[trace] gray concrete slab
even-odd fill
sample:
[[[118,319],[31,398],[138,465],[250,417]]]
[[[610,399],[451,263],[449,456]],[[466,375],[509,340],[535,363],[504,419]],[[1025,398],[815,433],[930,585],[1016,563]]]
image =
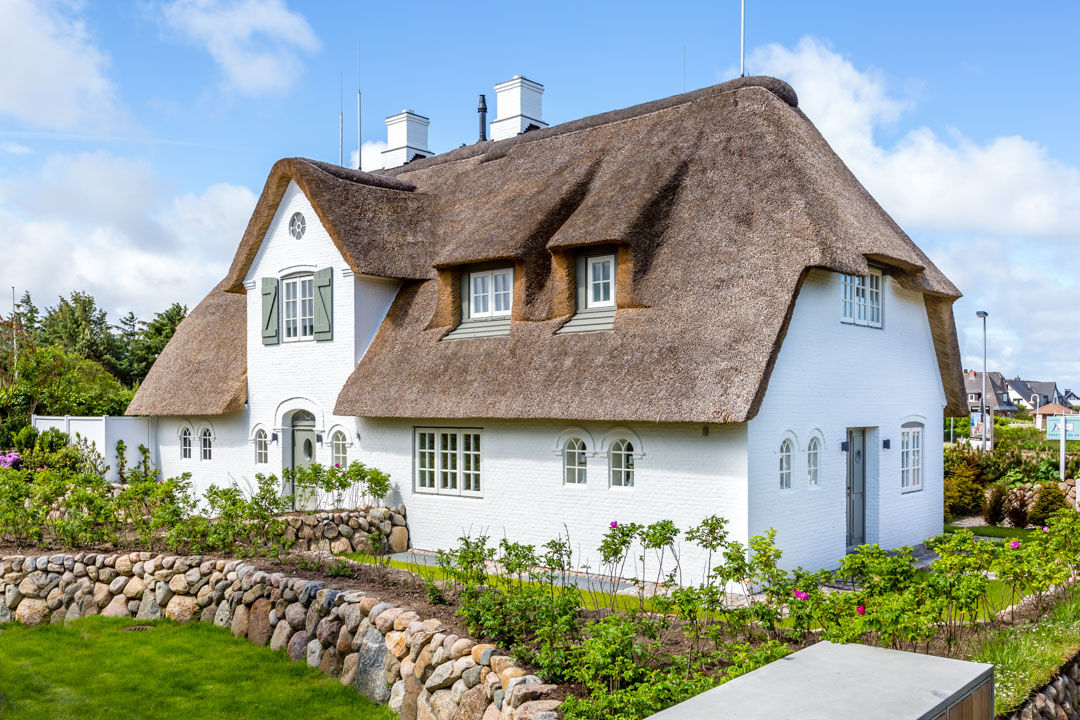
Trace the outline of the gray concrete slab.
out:
[[[938,718],[950,705],[992,677],[993,665],[956,660],[855,644],[843,645],[821,642],[765,666],[652,716],[649,720],[695,720],[781,718],[798,718],[802,720],[918,720]]]

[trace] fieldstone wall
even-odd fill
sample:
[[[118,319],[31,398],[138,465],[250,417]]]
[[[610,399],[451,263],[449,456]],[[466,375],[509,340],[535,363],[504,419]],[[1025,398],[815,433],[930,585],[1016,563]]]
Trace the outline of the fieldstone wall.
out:
[[[320,512],[285,516],[289,526],[286,532],[287,539],[295,542],[292,549],[300,551],[308,550],[341,553],[371,550],[369,536],[372,532],[380,532],[391,552],[403,552],[408,549],[409,534],[406,525],[406,512],[404,504],[393,508],[363,506],[354,510],[335,512]]]
[[[1033,483],[1024,483],[1015,490],[1024,498],[1025,504],[1029,511],[1033,507],[1038,495],[1040,485]],[[1070,478],[1065,481],[1056,483],[1059,488],[1065,495],[1069,503],[1074,506],[1076,505],[1076,479]]]
[[[405,720],[555,720],[560,701],[551,698],[557,689],[518,667],[496,647],[452,634],[439,619],[424,619],[405,607],[396,607],[360,592],[329,589],[320,582],[260,571],[242,561],[169,556],[145,552],[113,555],[79,553],[32,557],[17,555],[0,558],[0,622],[15,620],[30,625],[68,620],[96,614],[145,620],[166,617],[178,622],[211,622],[270,649],[284,650],[292,660],[306,662],[380,704],[387,704]]]
[[[1080,659],[1075,658],[1061,668],[1060,675],[1034,694],[1017,712],[1010,716],[1008,720],[1080,720]]]

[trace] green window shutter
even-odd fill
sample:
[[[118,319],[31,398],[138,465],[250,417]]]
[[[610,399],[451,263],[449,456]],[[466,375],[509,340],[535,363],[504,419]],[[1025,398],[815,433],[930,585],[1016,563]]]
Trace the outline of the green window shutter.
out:
[[[317,270],[314,274],[315,307],[314,312],[314,340],[319,341],[328,341],[333,339],[333,268],[324,268]]]
[[[264,345],[273,345],[279,343],[279,282],[277,278],[262,278],[262,341]]]

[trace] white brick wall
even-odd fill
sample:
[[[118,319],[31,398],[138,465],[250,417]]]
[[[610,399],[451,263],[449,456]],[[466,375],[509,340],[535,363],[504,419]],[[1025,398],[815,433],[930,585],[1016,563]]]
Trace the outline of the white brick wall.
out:
[[[867,435],[867,542],[878,542],[887,547],[916,543],[942,531],[942,419],[945,400],[922,296],[902,289],[890,279],[885,280],[883,330],[840,323],[840,275],[815,269],[805,281],[758,415],[749,423],[750,531],[756,534],[775,527],[786,567],[834,567],[846,551],[846,454],[840,450],[848,428],[873,428]],[[924,422],[924,490],[903,495],[900,489],[900,424],[913,419]],[[798,447],[792,461],[792,490],[780,491],[778,450],[785,433],[792,433]],[[823,439],[818,488],[808,487],[806,449],[811,433],[817,431]],[[891,450],[881,449],[883,439],[891,439]]]
[[[462,533],[488,533],[495,542],[504,537],[539,545],[568,530],[577,562],[587,562],[599,570],[595,551],[612,521],[648,523],[668,518],[684,530],[712,513],[729,518],[732,536],[746,542],[746,480],[745,425],[709,426],[709,435],[704,437],[701,425],[629,425],[645,454],[637,459],[634,488],[609,487],[607,453],[590,454],[606,446],[616,425],[473,420],[466,422],[416,421],[365,419],[360,422],[362,460],[389,473],[396,489],[392,502],[405,502],[413,546],[426,549],[451,547]],[[413,427],[482,427],[483,498],[420,494],[413,490]],[[559,438],[571,427],[581,427],[589,451],[587,483],[583,486],[564,485],[562,459],[556,449]],[[682,546],[684,565],[696,578],[705,564],[702,556],[689,545]]]

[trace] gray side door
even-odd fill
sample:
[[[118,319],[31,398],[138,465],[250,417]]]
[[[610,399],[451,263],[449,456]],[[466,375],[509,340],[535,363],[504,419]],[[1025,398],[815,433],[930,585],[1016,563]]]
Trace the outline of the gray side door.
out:
[[[307,467],[314,462],[316,437],[314,428],[315,424],[314,416],[304,411],[299,411],[293,416],[291,431],[292,439],[291,466],[293,470]],[[306,502],[312,498],[297,498],[296,493],[296,487],[291,487],[290,492],[293,496],[293,507],[306,507]]]
[[[847,478],[846,494],[847,504],[847,548],[849,552],[856,547],[865,543],[865,506],[866,466],[865,429],[848,429]]]

